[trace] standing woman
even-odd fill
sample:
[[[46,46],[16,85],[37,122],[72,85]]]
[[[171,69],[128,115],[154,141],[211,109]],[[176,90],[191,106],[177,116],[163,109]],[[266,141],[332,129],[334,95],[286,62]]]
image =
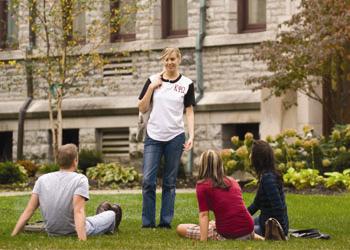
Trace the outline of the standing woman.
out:
[[[146,82],[139,97],[138,107],[140,112],[145,113],[151,108],[150,118],[147,124],[147,134],[144,143],[143,176],[142,195],[143,193],[142,224],[142,228],[153,228],[156,224],[155,220],[156,200],[156,189],[157,171],[160,164],[161,157],[164,156],[165,162],[163,174],[162,191],[162,200],[159,227],[164,228],[171,228],[171,222],[173,218],[175,197],[176,181],[178,171],[183,150],[188,151],[192,149],[194,136],[194,114],[193,107],[195,103],[193,82],[188,78],[179,73],[179,66],[181,62],[181,54],[178,48],[165,48],[162,53],[161,58],[163,69],[162,73],[150,76]],[[184,109],[186,114],[189,138],[185,143],[185,133],[183,117]]]
[[[255,233],[264,236],[265,234],[265,222],[270,218],[275,218],[280,224],[285,235],[283,236],[287,236],[289,226],[287,210],[283,188],[283,183],[281,175],[277,171],[275,167],[275,161],[273,149],[271,147],[267,142],[261,140],[257,140],[253,142],[251,157],[251,162],[258,176],[259,183],[257,192],[253,203],[248,208],[248,210],[252,216],[260,209],[260,215],[254,219],[254,225],[255,223],[254,229]]]

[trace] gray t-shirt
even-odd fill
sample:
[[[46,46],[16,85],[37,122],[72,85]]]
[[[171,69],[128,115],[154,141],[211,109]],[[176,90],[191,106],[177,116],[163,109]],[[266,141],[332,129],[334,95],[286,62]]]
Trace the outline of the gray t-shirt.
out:
[[[32,192],[38,194],[39,197],[40,209],[45,222],[45,228],[49,235],[62,235],[75,234],[74,214],[73,207],[73,195],[79,195],[83,197],[87,200],[89,199],[89,190],[88,179],[84,175],[73,172],[63,171],[56,171],[58,172],[49,173],[42,176],[36,181],[34,188]]]

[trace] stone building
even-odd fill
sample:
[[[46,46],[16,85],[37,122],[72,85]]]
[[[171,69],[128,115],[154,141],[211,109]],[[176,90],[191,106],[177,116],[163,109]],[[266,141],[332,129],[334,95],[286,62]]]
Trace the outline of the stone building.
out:
[[[203,85],[203,96],[198,95],[199,101],[195,110],[195,135],[194,156],[198,156],[202,150],[211,148],[220,149],[230,146],[230,138],[234,135],[242,136],[248,131],[254,132],[255,138],[277,133],[286,128],[300,128],[306,123],[313,125],[316,131],[321,131],[321,108],[306,97],[292,93],[282,98],[274,98],[264,103],[267,92],[252,92],[245,82],[246,77],[263,73],[265,65],[251,61],[252,50],[261,42],[275,37],[277,25],[287,19],[296,11],[297,1],[288,0],[155,0],[149,7],[138,10],[126,27],[121,27],[119,33],[109,36],[100,52],[111,59],[101,71],[96,71],[88,78],[72,88],[63,103],[64,115],[63,142],[76,142],[79,146],[101,150],[109,159],[137,157],[142,149],[142,143],[135,142],[135,133],[137,129],[137,97],[149,75],[162,70],[159,60],[160,51],[165,47],[179,47],[184,55],[180,71],[195,82],[198,94]],[[26,98],[26,70],[19,66],[25,57],[25,50],[29,43],[29,35],[28,22],[20,21],[16,26],[10,15],[5,15],[6,4],[1,4],[0,17],[7,28],[0,27],[0,35],[1,43],[0,60],[17,60],[17,66],[6,65],[0,68],[0,147],[1,159],[16,159],[18,131],[18,113]],[[46,94],[39,80],[34,78],[34,98],[26,112],[24,139],[24,153],[26,158],[35,158],[44,159],[50,156],[50,137]],[[131,0],[120,0],[118,5],[109,5],[102,1],[96,1],[97,7],[84,15],[77,27],[83,29],[94,18],[103,18],[102,10],[106,8],[118,8]],[[297,99],[299,105],[288,110],[284,109],[282,101],[289,98]],[[17,41],[16,47],[6,47],[7,42],[11,40]],[[110,51],[127,52],[122,56],[115,57]],[[139,0],[137,4],[146,4],[149,0]],[[201,4],[206,6],[201,11]],[[199,39],[202,33],[203,40]]]

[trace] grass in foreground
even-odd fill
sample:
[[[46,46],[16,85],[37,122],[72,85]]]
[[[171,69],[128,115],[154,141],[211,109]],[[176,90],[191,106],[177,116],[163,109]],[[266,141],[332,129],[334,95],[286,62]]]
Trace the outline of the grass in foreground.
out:
[[[0,249],[149,249],[246,249],[349,249],[350,243],[350,218],[349,214],[350,200],[350,194],[332,196],[287,194],[287,199],[291,228],[303,229],[308,228],[318,228],[323,232],[331,235],[331,240],[303,239],[291,239],[287,242],[275,242],[231,241],[217,242],[211,241],[204,243],[181,238],[175,232],[176,225],[180,223],[197,223],[197,206],[195,194],[178,194],[176,200],[175,217],[173,223],[173,229],[169,230],[163,229],[141,229],[141,211],[142,199],[141,195],[120,194],[116,195],[93,195],[87,205],[87,214],[92,215],[100,202],[106,200],[121,203],[123,210],[123,217],[119,234],[90,237],[87,242],[78,242],[76,237],[49,237],[43,233],[23,233],[15,238],[9,236],[20,214],[28,201],[29,196],[0,197]],[[244,197],[247,205],[253,200],[253,194],[245,194]],[[157,195],[157,214],[159,214],[160,195]],[[36,213],[32,221],[41,219],[40,214]]]

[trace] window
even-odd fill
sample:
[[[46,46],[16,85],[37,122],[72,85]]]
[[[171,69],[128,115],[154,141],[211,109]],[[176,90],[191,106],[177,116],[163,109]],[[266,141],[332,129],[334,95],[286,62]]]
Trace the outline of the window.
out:
[[[188,31],[187,12],[187,0],[162,0],[162,32],[163,38],[174,37],[182,37],[187,36]]]
[[[13,49],[18,47],[18,34],[17,13],[17,7],[12,4],[10,0],[1,0],[0,3],[0,49],[4,49],[8,48]]]
[[[110,30],[111,34],[110,39],[111,42],[115,42],[121,40],[129,41],[131,40],[135,40],[136,36],[135,34],[136,14],[136,0],[111,0],[110,3],[111,18],[110,23]]]
[[[238,28],[239,32],[243,33],[246,32],[255,32],[262,31],[266,30],[266,0],[238,0],[238,17],[239,15],[238,24]]]
[[[0,132],[0,162],[7,161],[12,161],[12,155],[13,137],[13,133],[11,132]]]

